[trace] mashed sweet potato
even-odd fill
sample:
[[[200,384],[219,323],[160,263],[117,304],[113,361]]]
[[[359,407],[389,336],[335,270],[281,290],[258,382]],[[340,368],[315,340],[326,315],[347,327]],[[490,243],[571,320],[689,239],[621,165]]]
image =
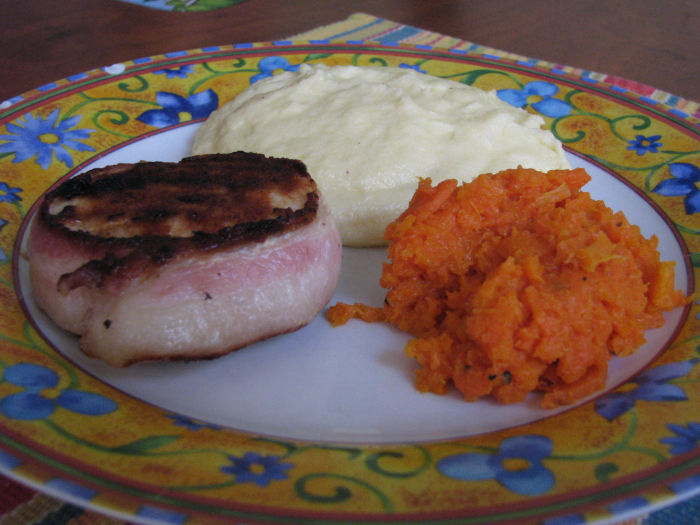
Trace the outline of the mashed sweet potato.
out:
[[[582,169],[542,172],[522,168],[484,175],[460,186],[452,179],[433,186],[430,180],[422,180],[406,211],[386,229],[389,262],[384,265],[380,285],[388,290],[383,308],[338,303],[329,310],[328,317],[335,326],[355,317],[368,321],[388,321],[415,336],[404,350],[422,365],[415,375],[417,389],[444,395],[453,383],[469,401],[490,394],[504,403],[522,402],[531,391],[544,392],[542,407],[549,408],[572,403],[604,387],[610,357],[629,355],[645,342],[644,330],[663,325],[662,313],[684,304],[689,300],[674,285],[674,262],[661,262],[656,237],[647,240],[620,212],[616,213],[580,189],[591,177]]]

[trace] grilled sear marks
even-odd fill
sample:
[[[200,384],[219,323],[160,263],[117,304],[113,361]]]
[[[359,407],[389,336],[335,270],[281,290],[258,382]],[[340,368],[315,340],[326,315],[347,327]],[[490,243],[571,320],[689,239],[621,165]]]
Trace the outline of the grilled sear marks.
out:
[[[63,293],[81,286],[102,287],[109,281],[135,277],[177,257],[225,249],[247,243],[265,241],[268,237],[291,231],[309,223],[316,217],[319,203],[317,188],[302,162],[289,159],[268,158],[258,154],[238,152],[188,157],[178,163],[150,162],[117,165],[90,171],[70,179],[47,194],[37,217],[49,231],[101,255],[61,278],[59,288]]]

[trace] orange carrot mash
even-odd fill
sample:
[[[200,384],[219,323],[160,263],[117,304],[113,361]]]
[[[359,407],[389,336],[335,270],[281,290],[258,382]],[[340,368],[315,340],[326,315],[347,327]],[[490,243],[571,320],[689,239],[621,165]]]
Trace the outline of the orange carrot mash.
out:
[[[328,317],[335,326],[355,317],[368,321],[388,321],[415,336],[404,351],[422,365],[416,373],[416,386],[420,391],[445,394],[452,384],[470,401],[490,394],[503,403],[517,403],[535,390],[543,393],[542,407],[549,408],[572,403],[604,387],[610,357],[629,355],[645,342],[644,330],[664,324],[662,313],[686,303],[689,299],[674,287],[674,262],[660,262],[656,236],[648,239],[619,212],[615,213],[580,188],[591,179],[583,169],[542,172],[520,168],[482,176],[460,186],[452,179],[433,186],[430,179],[422,180],[406,211],[386,229],[389,262],[384,264],[380,285],[388,290],[384,307],[338,304],[329,309]]]

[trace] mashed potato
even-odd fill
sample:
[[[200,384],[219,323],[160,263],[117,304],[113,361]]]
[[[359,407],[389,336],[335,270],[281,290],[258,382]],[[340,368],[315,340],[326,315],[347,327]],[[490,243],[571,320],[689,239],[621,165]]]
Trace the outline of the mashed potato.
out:
[[[431,178],[434,184],[446,179],[468,181],[483,173],[493,173],[520,166],[544,171],[570,168],[561,145],[550,132],[542,129],[543,119],[501,101],[494,93],[406,69],[345,66],[301,65],[298,72],[286,72],[257,82],[212,114],[199,131],[194,144],[194,154],[226,153],[240,150],[298,159],[304,162],[329,203],[345,246],[368,246],[386,244],[382,237],[386,226],[405,210],[421,178]]]

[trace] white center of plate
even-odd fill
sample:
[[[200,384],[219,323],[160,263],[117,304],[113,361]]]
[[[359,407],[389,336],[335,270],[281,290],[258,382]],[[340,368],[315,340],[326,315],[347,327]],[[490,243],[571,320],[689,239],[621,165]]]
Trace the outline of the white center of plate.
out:
[[[412,384],[416,362],[403,354],[409,336],[388,325],[351,320],[347,325],[333,329],[321,313],[310,325],[298,331],[258,343],[216,360],[187,363],[149,363],[118,370],[82,355],[75,337],[56,328],[36,307],[29,293],[26,262],[20,264],[21,290],[30,313],[46,338],[74,363],[109,384],[145,402],[200,421],[273,437],[337,443],[384,443],[436,441],[472,435],[525,424],[558,413],[539,409],[537,395],[524,403],[507,406],[488,400],[466,404],[456,392],[443,396],[418,393]],[[686,290],[688,278],[681,251],[673,232],[657,211],[627,185],[586,161],[570,154],[572,164],[586,168],[593,179],[585,188],[595,199],[603,199],[613,210],[622,210],[632,223],[639,225],[645,237],[656,233],[663,260],[676,260],[677,287]],[[381,305],[385,292],[378,284],[385,249],[345,249],[341,282],[330,304],[341,302]],[[163,132],[127,145],[92,163],[86,170],[116,163],[146,160],[177,161],[190,154],[196,124]],[[648,343],[631,357],[611,361],[609,384],[610,389],[631,377],[653,359],[668,341],[682,316],[679,309],[668,315],[665,327],[647,332]]]

